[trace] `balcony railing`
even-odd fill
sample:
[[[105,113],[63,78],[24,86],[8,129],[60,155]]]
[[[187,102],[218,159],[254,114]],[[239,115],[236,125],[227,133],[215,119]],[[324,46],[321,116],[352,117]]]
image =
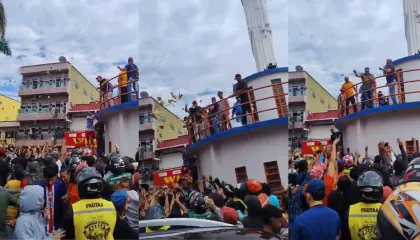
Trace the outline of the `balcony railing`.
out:
[[[46,94],[63,93],[67,93],[68,91],[67,87],[68,85],[68,81],[70,80],[64,80],[61,82],[57,82],[49,83],[51,82],[37,83],[33,83],[21,84],[19,88],[20,89],[18,93],[20,96],[29,95]]]
[[[377,85],[378,80],[383,80],[387,75],[380,76],[373,79],[374,87],[370,89],[359,91],[363,83],[364,82],[360,82],[355,85],[356,92],[347,99],[344,94],[348,89],[344,89],[338,98],[339,118],[353,113],[359,111],[390,105],[405,103],[407,95],[419,94],[419,88],[420,80],[415,80],[403,81],[403,73],[409,73],[413,72],[420,71],[420,69],[411,69],[413,70],[399,71],[392,74],[396,76],[396,80],[392,83],[378,86]],[[390,93],[386,95],[382,93],[381,97],[378,93],[385,89]],[[406,89],[411,89],[409,88],[414,85],[417,85],[413,88],[417,91],[406,91]],[[355,104],[351,104],[350,100],[354,97]]]
[[[54,108],[54,110],[52,110],[39,108],[37,109],[19,109],[18,121],[23,121],[44,120],[66,119],[66,109],[58,109],[56,113]]]
[[[132,101],[133,97],[133,95],[137,95],[139,94],[138,87],[138,79],[134,80],[128,80],[127,78],[127,83],[119,83],[111,88],[113,94],[113,89],[117,89],[117,96],[111,97],[108,95],[110,91],[106,92],[101,91],[100,96],[100,108],[101,110],[105,108],[127,102]],[[124,74],[128,74],[130,72],[138,71],[138,69],[134,69],[124,73],[120,74],[107,80],[104,84],[108,84],[111,80],[118,78]]]
[[[288,116],[288,105],[286,99],[288,94],[281,90],[286,83],[280,83],[244,91],[221,100],[216,103],[222,104],[229,99],[239,97],[243,99],[248,99],[249,101],[240,103],[231,107],[219,111],[215,113],[209,113],[210,109],[213,104],[203,108],[200,112],[188,117],[187,122],[187,127],[190,140],[190,144],[206,138],[214,134],[232,129],[231,121],[241,121],[242,124],[247,123],[247,125],[257,123],[261,119],[269,117],[271,119],[286,117]],[[237,107],[247,110],[249,109],[248,113],[244,111],[240,116],[231,117],[230,110],[234,112]],[[264,97],[254,99],[253,96],[259,96],[259,95]],[[270,90],[271,94],[267,94],[267,90]],[[259,94],[262,92],[266,94]]]

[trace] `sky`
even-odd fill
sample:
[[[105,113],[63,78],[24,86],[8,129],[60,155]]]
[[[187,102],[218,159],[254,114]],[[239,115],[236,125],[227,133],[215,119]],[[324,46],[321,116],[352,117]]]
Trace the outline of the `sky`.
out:
[[[142,80],[146,82],[153,97],[162,94],[163,100],[168,99],[171,90],[176,94],[181,92],[184,96],[181,102],[169,108],[178,113],[182,109],[185,103],[191,104],[192,100],[197,100],[204,106],[210,103],[211,97],[216,96],[217,91],[223,91],[225,96],[231,95],[235,74],[240,73],[243,77],[256,73],[256,67],[252,52],[243,8],[240,0],[158,0],[154,1],[143,1],[140,10],[140,64]],[[287,66],[288,47],[287,0],[267,0],[268,15],[273,34],[275,56],[279,66]]]
[[[3,1],[8,19],[6,38],[10,41],[13,57],[0,56],[0,93],[16,98],[20,79],[19,66],[57,62],[60,56],[64,56],[87,78],[96,84],[95,77],[99,75],[109,78],[118,74],[117,66],[125,63],[128,57],[133,57],[140,70],[140,91],[145,91],[155,98],[160,97],[165,101],[169,100],[171,91],[175,94],[181,93],[185,96],[175,105],[167,107],[182,117],[185,103],[190,104],[195,98],[203,105],[210,103],[210,99],[219,90],[231,95],[234,75],[239,72],[244,77],[257,72],[250,44],[243,7],[240,0],[231,1],[221,0],[159,0],[153,1],[139,0],[96,0],[50,1],[47,8],[44,0],[11,0]],[[279,66],[287,66],[288,47],[287,0],[267,0],[268,13],[274,39],[274,50]]]
[[[404,29],[403,8],[401,0],[353,0],[349,1],[323,0],[312,1],[304,0],[289,1],[288,9],[289,37],[289,70],[293,71],[296,65],[300,65],[325,88],[337,98],[344,76],[348,75],[353,83],[360,82],[352,73],[353,69],[362,72],[365,67],[369,67],[374,75],[381,75],[378,68],[383,66],[388,58],[397,59],[407,56],[407,48]],[[380,82],[377,86],[386,84]]]
[[[45,0],[7,0],[3,2],[7,16],[8,24],[5,37],[9,40],[12,52],[12,57],[0,55],[0,94],[16,97],[20,81],[19,70],[20,66],[57,62],[60,56],[65,56],[69,62],[73,65],[88,79],[96,84],[95,77],[99,75],[109,78],[118,75],[117,65],[122,66],[130,56],[137,60],[139,56],[139,5],[137,0],[126,0],[110,1],[96,0],[48,1],[47,5]]]

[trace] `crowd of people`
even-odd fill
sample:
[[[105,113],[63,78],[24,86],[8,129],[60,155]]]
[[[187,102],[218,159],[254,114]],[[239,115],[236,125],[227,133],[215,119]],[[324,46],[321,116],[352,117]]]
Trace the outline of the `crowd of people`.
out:
[[[284,194],[279,197],[272,192],[269,185],[265,183],[261,183],[255,180],[249,180],[241,183],[235,187],[219,180],[205,177],[202,181],[193,180],[192,175],[188,172],[179,179],[178,184],[171,187],[166,186],[158,187],[151,187],[145,184],[140,185],[140,220],[143,221],[168,218],[183,218],[204,219],[223,222],[231,224],[241,228],[253,229],[270,233],[274,236],[278,236],[282,239],[288,239],[288,201],[287,194]],[[140,233],[145,233],[168,230],[173,230],[177,226],[162,226],[158,227],[148,227],[140,229]],[[282,194],[280,191],[275,194]]]
[[[339,146],[340,137],[334,139],[331,145],[324,145],[312,155],[303,156],[297,151],[290,156],[289,163],[289,207],[290,239],[340,239],[344,240],[371,239],[417,239],[419,233],[418,228],[419,224],[416,210],[419,206],[420,180],[420,154],[415,143],[412,154],[407,154],[404,143],[398,139],[399,152],[393,150],[389,142],[382,141],[378,143],[378,152],[371,152],[366,146],[363,157],[359,152],[351,153],[344,153]],[[418,141],[413,137],[413,143]]]
[[[250,90],[246,81],[242,79],[241,74],[236,74],[234,79],[238,82],[234,86],[233,93],[231,96],[225,97],[222,91],[218,91],[217,97],[211,97],[211,104],[204,108],[199,106],[196,100],[193,101],[190,109],[186,104],[184,110],[190,115],[184,119],[190,132],[190,136],[194,136],[193,139],[194,142],[220,132],[222,132],[230,129],[236,125],[246,125],[252,123],[252,119],[249,113],[251,113],[251,108],[255,110],[256,108],[255,104],[251,104],[250,102],[248,90]],[[235,97],[235,103],[231,109],[228,99]]]
[[[385,66],[379,68],[383,73],[386,79],[389,95],[385,96],[381,90],[378,91],[376,96],[375,92],[377,87],[377,83],[375,78],[368,67],[365,68],[363,73],[359,74],[356,70],[353,70],[355,76],[362,80],[361,84],[359,88],[352,82],[348,76],[344,76],[344,82],[340,90],[341,94],[339,96],[338,101],[343,115],[348,115],[351,108],[355,112],[361,110],[374,108],[376,106],[380,107],[390,105],[389,97],[391,99],[393,104],[398,104],[397,85],[399,81],[396,74],[397,73],[394,67],[391,59],[387,59]],[[360,107],[356,103],[356,99],[360,94]],[[377,104],[374,104],[376,100]]]
[[[127,157],[121,157],[117,151],[107,156],[99,156],[93,155],[91,149],[78,149],[62,155],[57,147],[30,148],[16,147],[10,145],[5,148],[0,146],[0,239],[138,239],[139,199],[139,174],[135,172],[134,159]]]

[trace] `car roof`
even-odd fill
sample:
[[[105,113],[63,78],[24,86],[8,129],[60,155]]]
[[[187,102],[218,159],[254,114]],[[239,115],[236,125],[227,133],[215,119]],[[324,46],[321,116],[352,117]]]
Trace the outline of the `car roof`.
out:
[[[182,226],[195,228],[214,227],[233,227],[234,225],[229,224],[222,222],[215,221],[202,219],[186,218],[167,218],[165,219],[147,220],[139,221],[139,226],[140,228],[145,227],[166,226],[168,225],[173,226]]]

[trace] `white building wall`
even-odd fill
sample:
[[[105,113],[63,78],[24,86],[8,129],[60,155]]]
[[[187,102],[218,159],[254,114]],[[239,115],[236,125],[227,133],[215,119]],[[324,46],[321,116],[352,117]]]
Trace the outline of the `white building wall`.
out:
[[[420,117],[420,111],[417,109],[411,109],[406,111],[401,110],[378,114],[372,114],[365,118],[361,118],[350,121],[352,122],[345,123],[345,127],[343,127],[343,132],[344,148],[350,148],[351,153],[352,152],[358,151],[362,153],[367,145],[369,149],[369,155],[374,156],[378,154],[377,145],[381,140],[388,142],[392,147],[395,153],[400,153],[396,141],[397,137],[404,141],[411,140],[412,137],[420,138],[420,129],[418,125]]]
[[[161,157],[161,161],[159,165],[160,168],[166,169],[178,167],[182,166],[183,162],[182,155],[182,153],[170,153],[168,154],[163,154],[159,157]]]
[[[413,55],[417,53],[420,48],[420,0],[403,0],[404,18],[406,38],[408,51],[408,55]]]
[[[256,67],[258,72],[266,69],[269,63],[276,64],[276,60],[274,54],[273,42],[272,37],[272,31],[269,23],[266,2],[265,0],[242,0],[242,4],[244,8],[245,14],[251,46],[254,57],[256,63]]]
[[[76,116],[72,116],[70,126],[70,130],[73,131],[85,131],[86,129],[87,117]],[[96,122],[95,120],[94,125]]]
[[[130,156],[134,158],[136,152],[138,147],[139,139],[138,133],[139,131],[138,112],[138,108],[134,107],[135,108],[126,109],[122,111],[117,111],[112,113],[108,113],[104,119],[105,125],[105,136],[106,144],[105,148],[107,154],[109,151],[109,141],[111,141],[112,147],[111,151],[115,151],[115,144],[118,143],[120,147],[120,154],[123,156]]]
[[[420,59],[414,59],[394,66],[396,70],[402,69],[404,71],[416,69],[419,69],[420,63]],[[414,71],[412,72],[407,72],[403,73],[403,76],[404,82],[416,80],[420,80],[420,75],[420,71]],[[405,90],[405,92],[411,92],[420,91],[420,81],[419,82],[415,82],[407,83],[404,84]],[[405,96],[406,102],[411,102],[420,101],[420,93],[416,92],[417,93],[407,94]],[[382,86],[386,83],[381,83]]]
[[[288,132],[287,125],[283,125],[264,129],[257,129],[253,131],[237,135],[218,141],[210,143],[198,150],[197,155],[199,170],[199,175],[210,175],[214,178],[217,177],[231,184],[236,184],[236,179],[235,168],[246,166],[248,179],[256,179],[262,182],[266,182],[266,178],[264,168],[264,162],[277,161],[283,187],[287,187],[288,175]]]
[[[330,129],[335,128],[334,124],[329,124],[327,125],[311,125],[309,128],[310,131],[308,133],[308,139],[330,139],[331,133]]]
[[[275,73],[256,78],[248,81],[248,87],[252,87],[254,89],[258,88],[272,85],[271,80],[277,79],[281,79],[282,82],[286,83],[282,85],[284,93],[287,93],[288,89],[288,72],[282,72],[280,73]],[[276,103],[274,98],[269,98],[269,99],[258,101],[256,103],[258,111],[266,110],[267,109],[276,108]],[[268,87],[258,90],[254,91],[255,100],[257,100],[269,97],[273,97],[273,87]],[[278,118],[278,113],[276,109],[270,111],[259,113],[259,120],[262,121]],[[287,95],[286,97],[286,103],[287,101]]]

